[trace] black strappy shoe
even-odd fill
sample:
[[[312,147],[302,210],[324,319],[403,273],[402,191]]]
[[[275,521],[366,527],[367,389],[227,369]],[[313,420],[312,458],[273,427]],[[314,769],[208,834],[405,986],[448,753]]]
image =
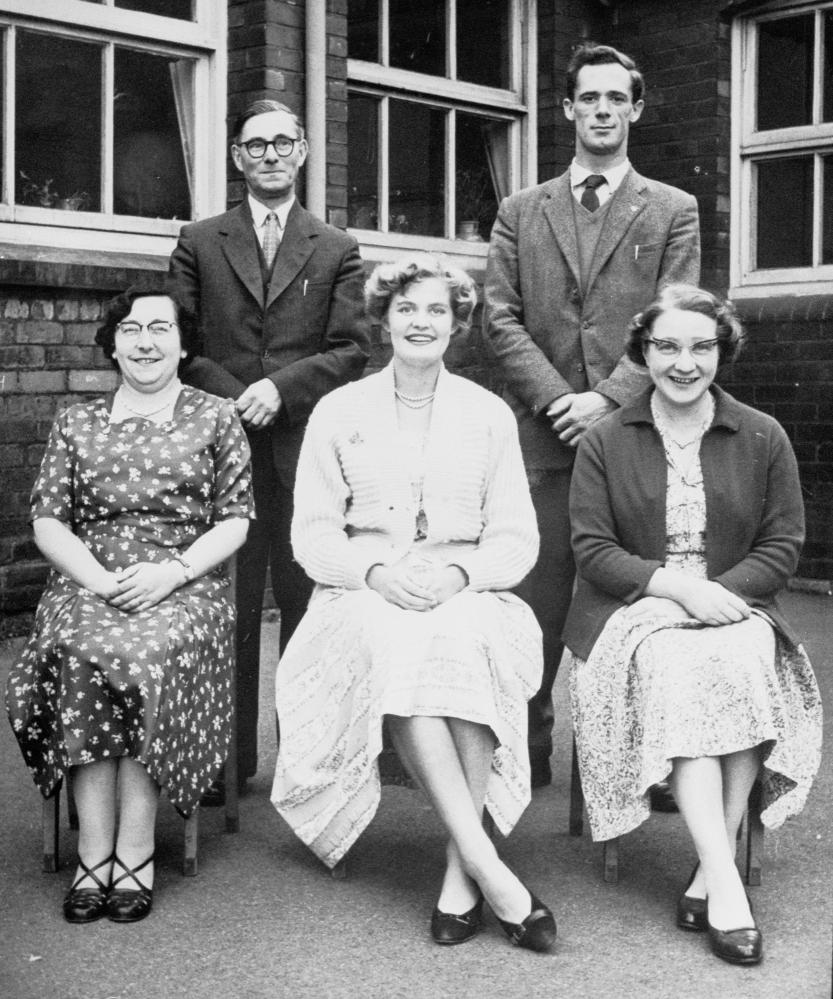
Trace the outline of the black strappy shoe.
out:
[[[63,915],[68,922],[80,924],[94,922],[106,914],[108,905],[109,889],[94,872],[114,860],[114,853],[112,853],[90,869],[79,856],[78,863],[83,873],[77,878],[65,896],[63,903]],[[96,887],[88,888],[77,888],[78,884],[88,876],[96,883]]]
[[[112,921],[122,923],[134,922],[143,919],[152,911],[152,889],[143,885],[135,875],[155,859],[153,853],[134,869],[128,868],[114,853],[113,857],[114,865],[118,864],[125,872],[112,880],[106,906],[108,918]],[[139,889],[118,888],[117,884],[130,877]]]

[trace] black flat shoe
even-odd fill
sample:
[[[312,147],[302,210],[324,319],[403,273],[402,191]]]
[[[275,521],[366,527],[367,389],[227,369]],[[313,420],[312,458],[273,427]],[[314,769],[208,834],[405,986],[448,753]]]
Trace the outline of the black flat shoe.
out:
[[[135,922],[145,918],[152,910],[152,889],[145,886],[136,878],[136,873],[153,861],[153,854],[134,869],[129,868],[114,854],[114,863],[119,865],[123,869],[124,873],[112,881],[106,908],[108,917],[112,921],[120,923]],[[117,888],[118,883],[129,877],[134,883],[138,885],[138,889]]]
[[[662,782],[652,785],[649,789],[649,795],[651,810],[656,812],[667,813],[678,813],[678,807],[670,787],[667,782]]]
[[[692,871],[691,875],[683,893],[677,901],[676,916],[676,924],[679,928],[689,931],[703,932],[708,929],[707,910],[707,900],[690,896],[686,894],[692,883],[699,868],[698,863]]]
[[[740,965],[752,965],[760,963],[763,955],[762,936],[757,926],[740,928],[727,931],[722,931],[715,928],[709,923],[707,927],[712,951],[716,956],[729,963]]]
[[[498,921],[506,934],[514,945],[535,951],[543,952],[549,950],[555,942],[557,930],[555,919],[550,909],[546,906],[530,891],[531,903],[531,912],[520,924],[516,924],[502,920],[498,917]]]
[[[94,922],[104,916],[107,910],[109,891],[109,886],[104,884],[94,872],[105,865],[111,863],[115,857],[113,853],[89,869],[79,856],[78,863],[83,872],[75,881],[65,896],[63,903],[63,915],[68,922],[78,924]],[[75,887],[86,877],[90,877],[95,882],[97,887],[89,888],[79,888]]]
[[[435,907],[431,919],[431,934],[434,941],[439,944],[446,945],[460,944],[472,938],[480,929],[482,925],[482,914],[483,896],[481,895],[473,907],[465,913],[460,914],[446,913]]]

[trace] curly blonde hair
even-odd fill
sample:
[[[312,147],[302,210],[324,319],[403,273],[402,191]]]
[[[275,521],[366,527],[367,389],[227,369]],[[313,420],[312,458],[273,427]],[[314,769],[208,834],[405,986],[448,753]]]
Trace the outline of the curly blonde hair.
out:
[[[456,328],[466,330],[470,327],[472,315],[477,301],[477,296],[474,282],[465,271],[452,265],[442,257],[428,254],[412,254],[393,262],[380,264],[374,270],[365,285],[365,299],[368,313],[373,321],[381,323],[387,314],[392,299],[411,284],[429,278],[438,278],[447,285],[452,312]]]

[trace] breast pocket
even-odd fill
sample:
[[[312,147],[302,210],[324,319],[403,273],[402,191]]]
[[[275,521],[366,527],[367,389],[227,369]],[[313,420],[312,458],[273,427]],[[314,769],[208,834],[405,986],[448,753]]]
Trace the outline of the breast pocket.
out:
[[[307,337],[312,340],[323,339],[326,330],[329,313],[331,293],[331,284],[327,281],[312,281],[304,282],[302,301],[304,326]]]

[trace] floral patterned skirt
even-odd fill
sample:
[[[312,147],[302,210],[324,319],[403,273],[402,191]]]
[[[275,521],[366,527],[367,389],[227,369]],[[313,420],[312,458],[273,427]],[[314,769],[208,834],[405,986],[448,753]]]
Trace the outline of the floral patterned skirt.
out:
[[[7,711],[26,763],[44,797],[51,795],[70,767],[125,756],[138,760],[184,816],[191,813],[219,770],[228,749],[231,715],[231,670],[233,662],[234,610],[226,596],[227,580],[209,575],[177,590],[157,606],[140,613],[123,612],[53,571],[37,610],[34,630],[19,662],[11,668],[6,695]]]
[[[382,749],[383,715],[456,717],[490,727],[497,740],[485,802],[500,831],[507,835],[530,800],[526,702],[537,691],[542,671],[541,633],[530,607],[510,593],[463,591],[431,611],[423,613],[401,610],[370,589],[318,588],[282,659],[276,675],[276,702],[279,712],[281,740],[272,795],[273,804],[299,837],[331,868],[342,858],[374,816],[381,795],[377,759]]]
[[[632,624],[624,607],[611,616],[586,662],[573,656],[570,678],[571,705],[583,789],[594,841],[611,839],[634,829],[650,815],[648,788],[667,777],[674,757],[720,756],[762,744],[763,822],[772,829],[802,810],[820,762],[822,729],[822,703],[811,665],[802,649],[789,643],[763,616],[755,613],[744,622],[708,628],[691,619],[673,622],[657,618]]]

